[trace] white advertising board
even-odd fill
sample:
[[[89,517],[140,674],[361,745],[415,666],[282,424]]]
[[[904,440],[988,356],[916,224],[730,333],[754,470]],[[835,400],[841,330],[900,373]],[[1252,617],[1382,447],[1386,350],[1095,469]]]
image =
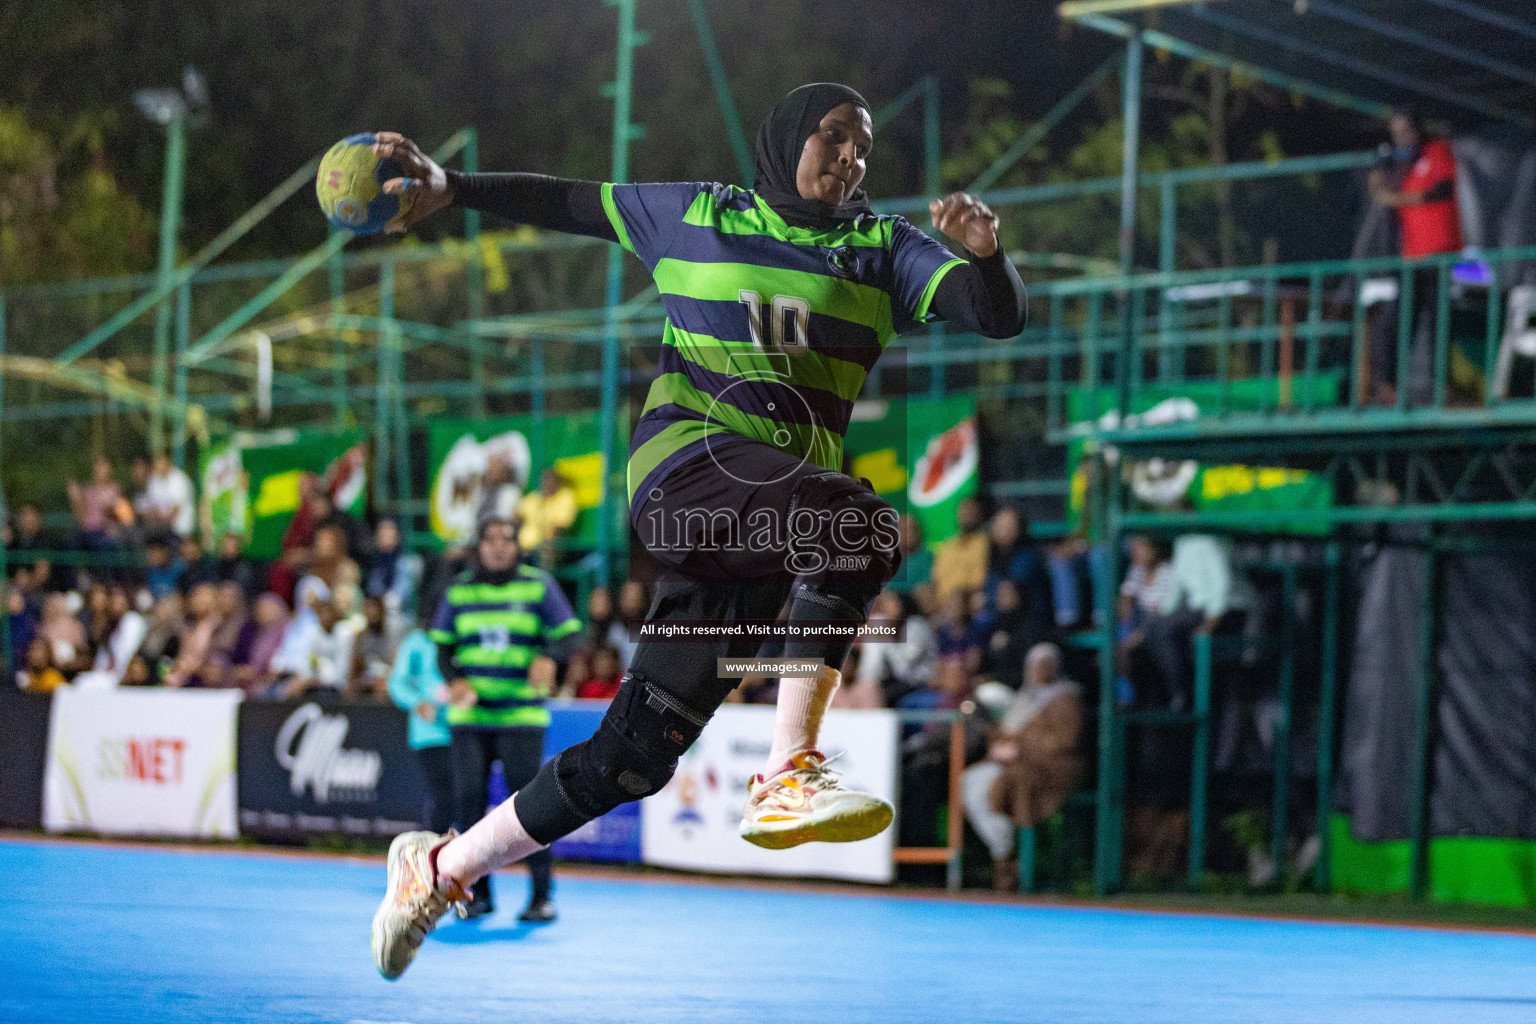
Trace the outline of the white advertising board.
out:
[[[44,785],[43,825],[50,831],[84,831],[108,834],[235,838],[237,834],[235,770],[237,710],[242,692],[144,689],[80,690],[64,686],[53,694]]]
[[[680,763],[677,773],[665,789],[644,801],[641,810],[641,853],[645,864],[716,872],[833,878],[885,883],[894,880],[895,825],[874,838],[854,843],[810,843],[787,850],[765,850],[740,839],[738,830],[749,777],[762,770],[770,748],[774,719],[773,707],[724,705]],[[821,747],[828,755],[843,754],[832,767],[847,787],[869,792],[895,803],[898,763],[898,719],[892,711],[836,710],[827,713],[821,731]]]

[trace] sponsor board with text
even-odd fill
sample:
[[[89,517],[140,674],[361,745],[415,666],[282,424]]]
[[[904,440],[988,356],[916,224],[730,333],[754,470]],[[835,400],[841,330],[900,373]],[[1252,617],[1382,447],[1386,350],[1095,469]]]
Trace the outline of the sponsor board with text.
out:
[[[660,866],[718,872],[835,878],[887,883],[894,879],[894,826],[872,839],[846,844],[811,843],[788,850],[765,850],[740,839],[738,829],[750,776],[763,769],[773,732],[774,708],[765,706],[724,705],[680,763],[675,776],[664,790],[642,802],[641,845],[643,862]],[[897,781],[898,721],[893,711],[828,711],[822,727],[822,748],[830,755],[841,754],[832,768],[847,786],[894,801]]]
[[[277,842],[302,841],[311,836],[334,835],[381,839],[420,827],[425,794],[418,761],[408,746],[405,713],[392,705],[343,703],[310,699],[249,703],[242,707],[239,720],[239,776],[238,797],[240,833]]]
[[[44,783],[43,824],[49,831],[85,831],[109,834],[235,838],[235,722],[242,694],[238,691],[78,690],[63,687],[53,695]]]

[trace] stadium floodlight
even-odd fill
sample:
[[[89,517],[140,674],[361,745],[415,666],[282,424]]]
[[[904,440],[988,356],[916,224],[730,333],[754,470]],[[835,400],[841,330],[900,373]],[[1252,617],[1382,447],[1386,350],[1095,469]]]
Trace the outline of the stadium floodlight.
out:
[[[165,126],[185,117],[187,110],[187,103],[181,92],[171,89],[144,89],[133,92],[133,103],[145,117],[157,124]]]
[[[207,122],[211,98],[206,79],[196,67],[186,66],[181,73],[181,88],[138,89],[132,94],[133,103],[146,118],[166,129],[165,179],[161,215],[159,257],[159,288],[167,291],[176,261],[176,241],[182,206],[186,129],[199,127]],[[162,301],[157,311],[152,382],[158,399],[151,411],[150,438],[152,451],[162,452],[164,443],[164,410],[169,370],[169,345],[172,309],[169,301]],[[176,435],[173,458],[178,467],[185,463],[185,432],[183,428]],[[177,358],[177,378],[184,381],[185,363]]]

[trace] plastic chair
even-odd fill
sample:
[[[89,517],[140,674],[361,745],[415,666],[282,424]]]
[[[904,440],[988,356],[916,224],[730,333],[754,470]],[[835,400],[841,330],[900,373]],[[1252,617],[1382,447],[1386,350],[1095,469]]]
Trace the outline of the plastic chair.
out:
[[[1536,359],[1536,286],[1520,285],[1509,290],[1505,326],[1491,391],[1501,399],[1507,398],[1510,373],[1514,355]]]

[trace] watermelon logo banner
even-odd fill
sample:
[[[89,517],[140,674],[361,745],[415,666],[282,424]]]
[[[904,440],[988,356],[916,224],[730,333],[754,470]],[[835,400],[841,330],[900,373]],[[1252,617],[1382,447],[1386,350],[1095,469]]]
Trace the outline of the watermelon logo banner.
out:
[[[493,507],[499,514],[511,516],[524,493],[536,488],[544,468],[553,468],[574,493],[579,514],[569,536],[579,544],[596,544],[601,487],[601,453],[599,449],[599,414],[589,412],[562,416],[535,417],[524,415],[484,420],[434,419],[429,426],[429,463],[431,467],[429,518],[431,532],[443,546],[457,546],[471,542],[482,507]],[[624,536],[623,502],[619,503],[616,536]],[[618,461],[618,494],[623,495],[622,461]]]
[[[955,396],[938,400],[870,401],[857,403],[844,447],[850,459],[852,476],[869,479],[877,493],[903,514],[910,512],[918,521],[929,548],[956,534],[956,510],[961,500],[977,493],[979,482],[979,449],[974,396]]]
[[[1300,470],[1240,465],[1205,465],[1195,462],[1151,458],[1125,467],[1132,494],[1142,505],[1156,509],[1171,509],[1186,501],[1195,510],[1228,513],[1275,513],[1273,521],[1255,521],[1265,529],[1302,533],[1325,532],[1327,528],[1309,525],[1287,518],[1287,511],[1332,507],[1334,497],[1331,483],[1322,475]],[[1133,394],[1129,418],[1146,425],[1198,419],[1203,408],[1215,409],[1220,399],[1216,383],[1192,380],[1174,388],[1148,385]],[[1074,427],[1083,433],[1091,421],[1110,428],[1119,420],[1114,408],[1116,393],[1113,388],[1080,388],[1068,393],[1068,412]],[[1278,382],[1273,379],[1248,379],[1228,382],[1225,407],[1234,411],[1251,411],[1274,406],[1279,398]],[[1069,518],[1076,525],[1086,503],[1087,475],[1081,460],[1088,442],[1080,437],[1068,444],[1068,470],[1071,482]],[[1338,388],[1337,375],[1320,375],[1314,385],[1318,401],[1331,401]],[[1105,457],[1113,459],[1116,453],[1107,449]]]

